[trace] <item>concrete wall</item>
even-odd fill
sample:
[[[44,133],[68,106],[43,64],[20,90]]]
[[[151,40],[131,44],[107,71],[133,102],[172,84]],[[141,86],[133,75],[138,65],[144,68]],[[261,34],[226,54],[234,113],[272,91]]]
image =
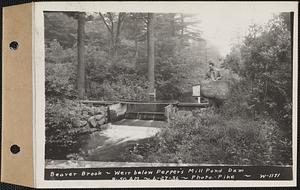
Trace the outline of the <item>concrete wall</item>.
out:
[[[125,104],[119,103],[115,103],[117,104],[113,104],[108,106],[109,108],[109,122],[112,122],[120,120],[124,118],[125,116],[125,114],[127,110],[127,105]]]

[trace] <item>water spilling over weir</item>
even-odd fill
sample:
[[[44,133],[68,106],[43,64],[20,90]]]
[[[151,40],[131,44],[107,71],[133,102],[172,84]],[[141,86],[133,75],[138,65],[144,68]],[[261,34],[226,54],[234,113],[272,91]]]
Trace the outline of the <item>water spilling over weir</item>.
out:
[[[139,143],[144,140],[152,137],[161,131],[162,128],[168,125],[167,120],[166,107],[172,105],[176,105],[171,103],[127,102],[103,102],[91,101],[87,102],[95,106],[104,105],[108,107],[108,117],[109,123],[104,130],[95,132],[86,139],[86,144],[83,148],[83,150],[87,155],[86,159],[91,161],[118,162],[122,161],[122,154],[126,153],[127,148]],[[182,109],[199,107],[202,108],[207,105],[177,103],[176,106]]]

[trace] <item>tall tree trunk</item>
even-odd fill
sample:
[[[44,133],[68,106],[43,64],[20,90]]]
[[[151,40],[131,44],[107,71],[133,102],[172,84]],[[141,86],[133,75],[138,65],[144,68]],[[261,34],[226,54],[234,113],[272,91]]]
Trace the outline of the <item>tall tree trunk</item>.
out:
[[[137,66],[138,58],[138,20],[136,16],[135,17],[134,21],[135,23],[134,22],[135,30],[135,67]]]
[[[115,42],[114,38],[114,34],[112,33],[110,33],[110,41],[109,54],[110,58],[112,58],[114,54],[114,42]]]
[[[180,48],[183,48],[184,44],[184,15],[182,14],[180,14],[181,29],[180,32]]]
[[[170,36],[173,37],[175,36],[175,30],[176,32],[175,25],[175,14],[173,13],[169,13],[168,17],[169,15],[170,27],[169,33],[170,31]]]
[[[119,13],[118,15],[117,28],[115,37],[114,50],[114,58],[118,55],[118,51],[120,43],[120,33],[122,22],[123,17],[123,13]]]
[[[147,48],[148,66],[148,73],[149,89],[149,93],[154,93],[155,86],[154,69],[155,64],[154,55],[154,14],[152,13],[148,13],[147,32]]]
[[[175,51],[180,52],[176,47],[176,43],[175,36],[176,32],[175,25],[175,14],[173,13],[169,13],[168,16],[169,26],[168,30],[169,38],[169,43],[171,43],[170,48],[172,56],[175,52]]]
[[[78,36],[77,40],[78,40],[77,44],[78,48],[78,70],[77,81],[78,95],[79,99],[84,99],[85,97],[85,71],[84,52],[84,36],[85,30],[84,32],[85,24],[85,15],[82,11],[78,16]]]
[[[115,50],[115,42],[114,27],[114,18],[113,13],[110,12],[106,14],[108,14],[108,17],[111,23],[111,25],[110,30],[108,27],[110,34],[111,38],[110,43],[110,55],[112,62],[114,62]]]

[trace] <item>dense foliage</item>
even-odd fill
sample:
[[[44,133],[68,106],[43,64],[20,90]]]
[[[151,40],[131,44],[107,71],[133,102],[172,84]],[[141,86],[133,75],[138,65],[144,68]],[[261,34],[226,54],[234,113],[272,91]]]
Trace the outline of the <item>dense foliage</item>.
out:
[[[236,92],[232,98],[237,98],[231,102],[235,102],[248,108],[252,114],[267,114],[277,121],[284,130],[289,133],[291,132],[292,102],[292,68],[291,45],[291,32],[288,23],[290,23],[288,13],[283,13],[280,15],[275,17],[269,21],[267,25],[263,26],[255,25],[249,28],[249,33],[245,38],[242,44],[236,45],[232,50],[232,51],[226,58],[223,66],[231,70],[235,73],[239,75],[240,79],[233,87]]]
[[[276,123],[270,118],[259,118],[255,121],[251,119],[243,118],[233,118],[229,120],[224,118],[223,114],[215,114],[213,110],[209,109],[204,111],[198,111],[194,112],[182,111],[177,112],[174,118],[166,128],[161,133],[154,137],[146,140],[128,149],[123,156],[124,161],[139,161],[141,155],[146,162],[155,162],[166,163],[170,162],[181,163],[224,164],[241,165],[271,165],[292,164],[291,155],[292,148],[291,141],[282,135]]]
[[[121,99],[134,100],[145,100],[147,93],[147,56],[146,15],[139,13],[121,13],[123,14],[111,13],[100,14],[92,13],[86,13],[85,35],[84,39],[85,47],[85,51],[84,56],[86,68],[86,99],[92,99],[117,100]],[[186,92],[191,90],[191,85],[199,82],[206,69],[205,61],[207,61],[205,53],[209,54],[210,59],[218,60],[220,56],[215,48],[206,43],[201,37],[201,32],[191,28],[197,21],[193,15],[173,14],[156,14],[155,27],[155,80],[158,99],[163,100],[184,98]],[[71,14],[46,12],[45,18],[46,73],[47,81],[46,87],[46,91],[54,95],[63,96],[74,99],[77,95],[76,91],[77,69],[77,19]],[[116,29],[120,25],[119,31]]]
[[[46,125],[45,127],[46,131],[46,158],[66,159],[66,155],[69,153],[73,153],[78,151],[80,147],[79,136],[84,133],[80,133],[80,125],[73,125],[75,120],[80,117],[79,109],[79,105],[74,105],[74,102],[60,102],[53,103],[47,102],[46,107],[46,116],[47,116],[45,121]]]

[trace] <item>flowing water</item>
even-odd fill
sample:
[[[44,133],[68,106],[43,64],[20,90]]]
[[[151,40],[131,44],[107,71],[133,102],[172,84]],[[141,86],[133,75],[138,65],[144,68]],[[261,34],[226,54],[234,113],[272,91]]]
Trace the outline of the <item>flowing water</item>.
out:
[[[164,125],[167,123],[163,121],[145,120],[134,120],[124,119],[109,125],[106,130],[95,132],[90,135],[85,147],[83,149],[87,154],[86,160],[95,161],[113,161],[115,162],[122,161],[122,154],[126,152],[126,148],[131,147],[138,143],[140,141],[152,137],[159,132]]]

